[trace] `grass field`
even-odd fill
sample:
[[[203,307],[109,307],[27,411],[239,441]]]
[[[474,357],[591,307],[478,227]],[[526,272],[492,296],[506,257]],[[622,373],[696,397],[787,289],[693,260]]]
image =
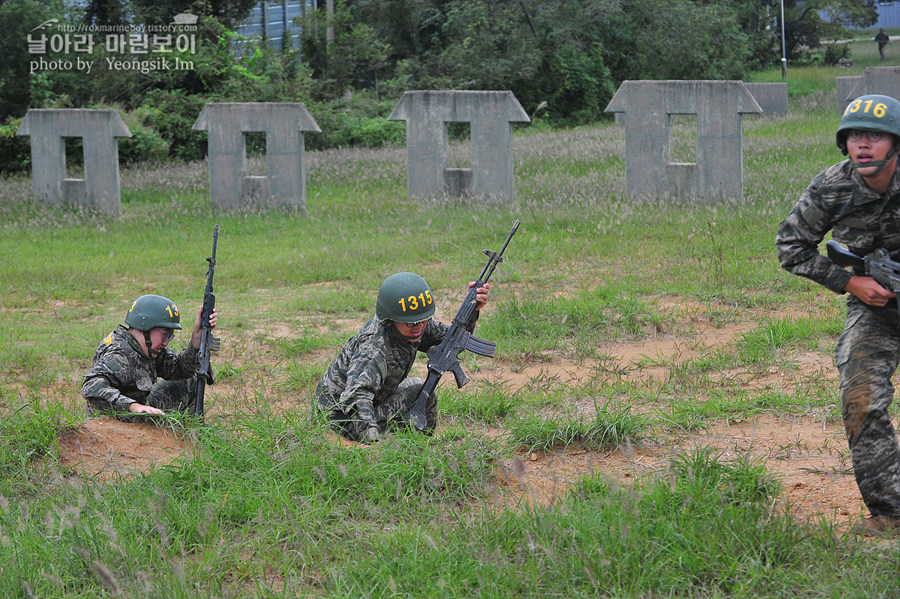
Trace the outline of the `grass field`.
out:
[[[783,598],[900,596],[898,545],[847,534],[863,510],[847,466],[830,351],[841,329],[843,299],[779,270],[773,243],[776,228],[815,173],[841,158],[833,143],[837,115],[833,78],[881,64],[869,38],[854,45],[855,69],[789,67],[790,115],[782,120],[747,118],[744,125],[744,198],[699,204],[625,197],[624,131],[609,122],[567,131],[520,127],[514,139],[516,200],[508,205],[407,199],[405,149],[330,151],[308,156],[308,215],[283,211],[224,214],[209,207],[206,163],[122,170],[122,218],[113,219],[32,204],[28,178],[0,179],[0,578],[0,597],[610,597]],[[515,218],[523,222],[497,272],[477,335],[498,343],[497,359],[464,358],[473,383],[457,391],[449,375],[440,385],[440,423],[434,438],[401,432],[372,448],[342,442],[307,414],[310,392],[343,341],[373,314],[377,286],[390,273],[408,269],[424,275],[435,292],[439,316],[448,321],[483,263],[482,248],[498,249]],[[215,283],[224,348],[214,359],[220,380],[207,390],[206,424],[167,418],[143,425],[88,421],[77,390],[98,342],[121,321],[132,299],[147,292],[168,295],[189,314],[200,307],[214,223],[221,225]],[[765,444],[738,445],[765,424],[803,424],[828,435],[814,444],[792,427]],[[815,481],[799,500],[790,482],[797,475]],[[838,510],[825,499],[843,489],[848,494]],[[834,466],[805,466],[811,454]]]

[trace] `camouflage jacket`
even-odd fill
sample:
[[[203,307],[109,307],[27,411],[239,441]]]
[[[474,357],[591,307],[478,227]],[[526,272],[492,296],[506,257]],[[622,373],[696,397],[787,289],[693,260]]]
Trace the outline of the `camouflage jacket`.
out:
[[[371,318],[356,335],[346,342],[324,375],[320,384],[321,393],[316,399],[319,409],[328,412],[337,409],[349,416],[358,418],[370,424],[375,425],[374,406],[394,393],[399,385],[409,374],[415,360],[417,351],[427,352],[429,348],[440,343],[449,327],[443,323],[433,320],[428,322],[420,341],[413,343],[402,337],[391,321]]]
[[[867,186],[860,175],[849,166],[849,159],[828,168],[817,175],[803,193],[791,212],[781,224],[776,237],[776,245],[781,266],[791,273],[808,278],[841,295],[853,274],[863,275],[863,272],[851,273],[819,253],[818,246],[830,229],[833,239],[845,245],[857,255],[864,256],[878,248],[886,248],[895,261],[900,257],[900,169],[896,169],[889,188],[885,194],[879,194]]]
[[[179,354],[168,348],[163,349],[154,361],[148,358],[138,342],[124,325],[119,325],[116,330],[110,333],[99,345],[92,359],[92,368],[84,377],[81,393],[85,399],[106,403],[114,410],[127,412],[129,404],[135,402],[144,403],[158,377],[168,380],[179,380],[191,377],[197,369],[197,349],[190,344]]]

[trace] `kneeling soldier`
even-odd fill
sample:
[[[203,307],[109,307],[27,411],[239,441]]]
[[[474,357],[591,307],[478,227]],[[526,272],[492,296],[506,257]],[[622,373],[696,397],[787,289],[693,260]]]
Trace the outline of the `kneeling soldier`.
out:
[[[368,443],[379,441],[391,425],[403,424],[417,397],[425,380],[417,377],[408,377],[418,351],[424,352],[441,342],[449,327],[445,324],[431,319],[435,312],[434,298],[426,281],[419,275],[407,271],[389,276],[381,285],[376,302],[376,316],[368,321],[355,336],[346,342],[316,388],[312,404],[313,411],[326,414],[335,430],[348,439]],[[437,414],[437,400],[435,395],[426,407],[427,429],[434,430]],[[485,305],[490,285],[477,289],[478,311]]]
[[[88,413],[100,412],[161,414],[171,411],[185,412],[193,403],[197,385],[195,373],[198,367],[197,358],[201,334],[199,311],[191,335],[191,342],[177,355],[168,345],[177,330],[182,330],[178,308],[170,299],[157,295],[144,295],[135,300],[125,318],[125,325],[120,325],[101,342],[92,358],[92,368],[84,377],[81,393],[88,403]],[[211,327],[216,327],[217,313],[214,309],[208,321]]]

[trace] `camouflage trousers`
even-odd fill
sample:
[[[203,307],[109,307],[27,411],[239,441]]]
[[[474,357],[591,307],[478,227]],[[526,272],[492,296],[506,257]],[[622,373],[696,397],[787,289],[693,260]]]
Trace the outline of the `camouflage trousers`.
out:
[[[197,394],[198,376],[193,376],[187,379],[170,381],[166,380],[161,380],[154,384],[146,399],[140,403],[161,409],[166,412],[188,412],[193,413],[194,402]],[[88,416],[110,412],[110,406],[104,402],[99,402],[88,400],[87,412]],[[116,417],[128,421],[130,412],[115,413]]]
[[[374,409],[377,428],[383,434],[393,428],[408,426],[404,416],[410,412],[424,383],[424,379],[411,377],[402,381],[395,392],[382,401],[375,404]],[[312,404],[313,412],[320,411],[328,412],[328,417],[333,429],[344,437],[357,442],[364,440],[368,424],[359,418],[355,412],[346,415],[340,408],[332,407],[329,413],[326,406],[333,406],[338,402],[329,397],[322,380],[316,389]],[[426,406],[427,429],[431,432],[435,428],[437,417],[437,394],[435,391]]]
[[[894,390],[891,379],[900,362],[900,319],[894,302],[889,303],[892,309],[872,309],[853,296],[849,299],[845,327],[835,349],[835,362],[840,374],[841,388],[841,407],[845,433],[848,441],[855,478],[865,504],[873,516],[900,517],[900,447],[888,410],[893,398]]]

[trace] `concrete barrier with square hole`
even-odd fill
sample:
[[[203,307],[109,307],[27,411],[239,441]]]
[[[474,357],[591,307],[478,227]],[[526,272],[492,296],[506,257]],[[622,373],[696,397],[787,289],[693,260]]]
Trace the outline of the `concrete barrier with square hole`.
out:
[[[431,197],[448,195],[452,197],[475,196],[506,202],[514,198],[514,167],[512,147],[512,123],[519,122],[528,123],[530,119],[511,91],[472,91],[406,91],[388,119],[406,121],[406,130],[408,193],[409,197]],[[471,168],[448,168],[448,123],[470,123]]]
[[[35,198],[51,204],[82,208],[116,216],[121,213],[120,179],[117,138],[132,135],[117,111],[109,109],[29,109],[16,133],[20,136],[30,136],[33,192]],[[82,138],[84,178],[80,179],[67,177],[65,138]]]
[[[625,114],[625,145],[626,193],[632,197],[673,197],[682,199],[743,198],[742,161],[742,114],[762,114],[761,107],[742,81],[671,81],[626,81],[621,84],[605,111]],[[672,162],[670,154],[670,116],[676,114],[697,115],[697,162],[685,164]]]
[[[207,103],[193,125],[192,130],[208,131],[210,197],[213,205],[228,211],[260,207],[288,207],[306,212],[306,178],[304,162],[304,132],[320,132],[320,128],[302,103]],[[260,132],[265,134],[267,174],[263,176],[248,175],[246,151],[246,133]]]

